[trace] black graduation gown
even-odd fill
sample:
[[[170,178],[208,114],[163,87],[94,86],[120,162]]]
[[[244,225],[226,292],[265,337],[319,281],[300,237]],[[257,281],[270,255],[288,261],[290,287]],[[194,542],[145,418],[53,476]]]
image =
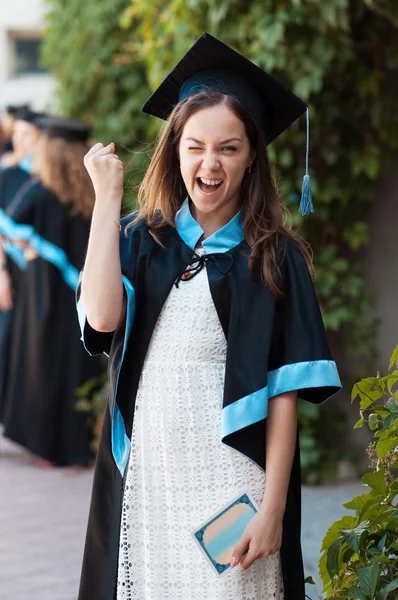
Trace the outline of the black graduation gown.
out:
[[[9,361],[9,351],[11,335],[13,314],[13,308],[9,311],[0,311],[0,422],[2,422],[5,407],[4,396],[7,380]],[[0,209],[6,210],[19,190],[29,179],[30,175],[18,167],[11,167],[0,171]],[[6,258],[7,268],[10,274],[15,293],[14,302],[16,301],[19,281],[20,277],[20,270],[9,257]]]
[[[207,258],[207,271],[211,293],[228,344],[220,443],[225,443],[254,460],[261,468],[265,468],[265,442],[268,399],[288,391],[298,390],[300,397],[315,403],[323,402],[342,387],[329,349],[324,327],[312,281],[305,260],[296,245],[287,239],[281,240],[278,256],[285,292],[284,298],[275,300],[261,281],[251,279],[248,268],[249,248],[243,236],[241,216],[237,214],[231,222],[203,242]],[[109,353],[109,371],[110,393],[97,459],[79,595],[79,600],[115,600],[116,590],[123,479],[129,455],[136,393],[144,360],[157,319],[174,282],[192,260],[194,247],[204,232],[191,215],[186,201],[176,217],[176,228],[170,226],[160,235],[164,248],[155,242],[144,222],[135,223],[126,233],[124,226],[121,233],[120,246],[123,280],[127,301],[126,321],[112,334],[99,333],[91,327],[85,317],[83,300],[78,289],[78,309],[85,347],[92,354],[103,352]],[[304,579],[300,540],[301,492],[299,445],[297,440],[284,517],[281,556],[286,600],[305,600]],[[137,560],[141,560],[142,552],[137,548]],[[121,222],[126,226],[131,216]],[[188,280],[179,284],[190,285]]]
[[[10,359],[12,376],[7,384],[6,399],[7,410],[4,418],[5,436],[23,446],[35,455],[61,465],[88,463],[93,456],[90,447],[91,435],[87,414],[76,411],[75,389],[87,380],[98,375],[100,371],[100,361],[99,356],[93,363],[81,347],[79,327],[75,309],[74,290],[66,284],[59,269],[39,256],[27,264],[19,294],[19,300],[16,306]],[[65,252],[71,265],[76,269],[80,269],[84,261],[90,224],[80,216],[71,216],[68,207],[63,204],[37,180],[14,207],[10,215],[15,222],[33,226],[35,234]]]

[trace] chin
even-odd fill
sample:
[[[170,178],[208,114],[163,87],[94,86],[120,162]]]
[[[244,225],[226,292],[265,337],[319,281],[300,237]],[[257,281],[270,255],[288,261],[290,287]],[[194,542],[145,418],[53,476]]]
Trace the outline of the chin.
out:
[[[203,213],[209,213],[224,206],[226,203],[224,194],[221,198],[220,195],[212,196],[207,197],[199,192],[194,188],[189,195],[190,198],[196,209]]]
[[[212,213],[216,213],[219,208],[220,208],[220,204],[218,203],[213,202],[209,200],[195,202],[193,199],[192,202],[194,205],[197,211],[198,211],[204,215],[208,215]]]
[[[192,202],[196,209],[202,213],[206,213],[207,214],[212,212],[219,207],[219,203],[214,202],[214,200],[212,199],[201,198],[197,198],[190,196]]]

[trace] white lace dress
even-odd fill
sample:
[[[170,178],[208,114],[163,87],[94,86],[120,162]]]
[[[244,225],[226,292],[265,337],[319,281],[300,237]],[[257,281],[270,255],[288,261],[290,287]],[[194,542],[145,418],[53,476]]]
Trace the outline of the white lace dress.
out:
[[[279,554],[257,561],[246,572],[237,567],[222,576],[217,575],[193,541],[192,531],[222,507],[247,490],[260,505],[264,489],[264,472],[252,461],[220,441],[221,415],[226,355],[226,341],[210,294],[206,268],[193,278],[173,287],[158,319],[144,364],[137,396],[129,462],[126,472],[122,511],[117,588],[117,600],[284,600]]]

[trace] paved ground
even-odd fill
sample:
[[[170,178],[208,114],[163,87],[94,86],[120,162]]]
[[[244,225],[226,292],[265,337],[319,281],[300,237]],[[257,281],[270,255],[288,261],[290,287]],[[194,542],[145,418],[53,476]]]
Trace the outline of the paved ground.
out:
[[[68,469],[38,470],[27,457],[0,438],[0,600],[76,600],[92,480],[92,471],[74,472]],[[329,525],[343,513],[342,503],[361,491],[358,483],[341,486],[317,488],[303,488],[303,544],[306,572],[316,578],[321,539]],[[319,597],[312,586],[308,588],[308,595],[314,600]]]

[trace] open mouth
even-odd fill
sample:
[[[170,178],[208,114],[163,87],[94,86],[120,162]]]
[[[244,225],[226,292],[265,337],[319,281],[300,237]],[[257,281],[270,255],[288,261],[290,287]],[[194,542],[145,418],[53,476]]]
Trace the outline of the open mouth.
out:
[[[197,179],[197,183],[201,191],[208,194],[214,192],[220,188],[223,183],[223,180],[210,180],[198,177]]]

